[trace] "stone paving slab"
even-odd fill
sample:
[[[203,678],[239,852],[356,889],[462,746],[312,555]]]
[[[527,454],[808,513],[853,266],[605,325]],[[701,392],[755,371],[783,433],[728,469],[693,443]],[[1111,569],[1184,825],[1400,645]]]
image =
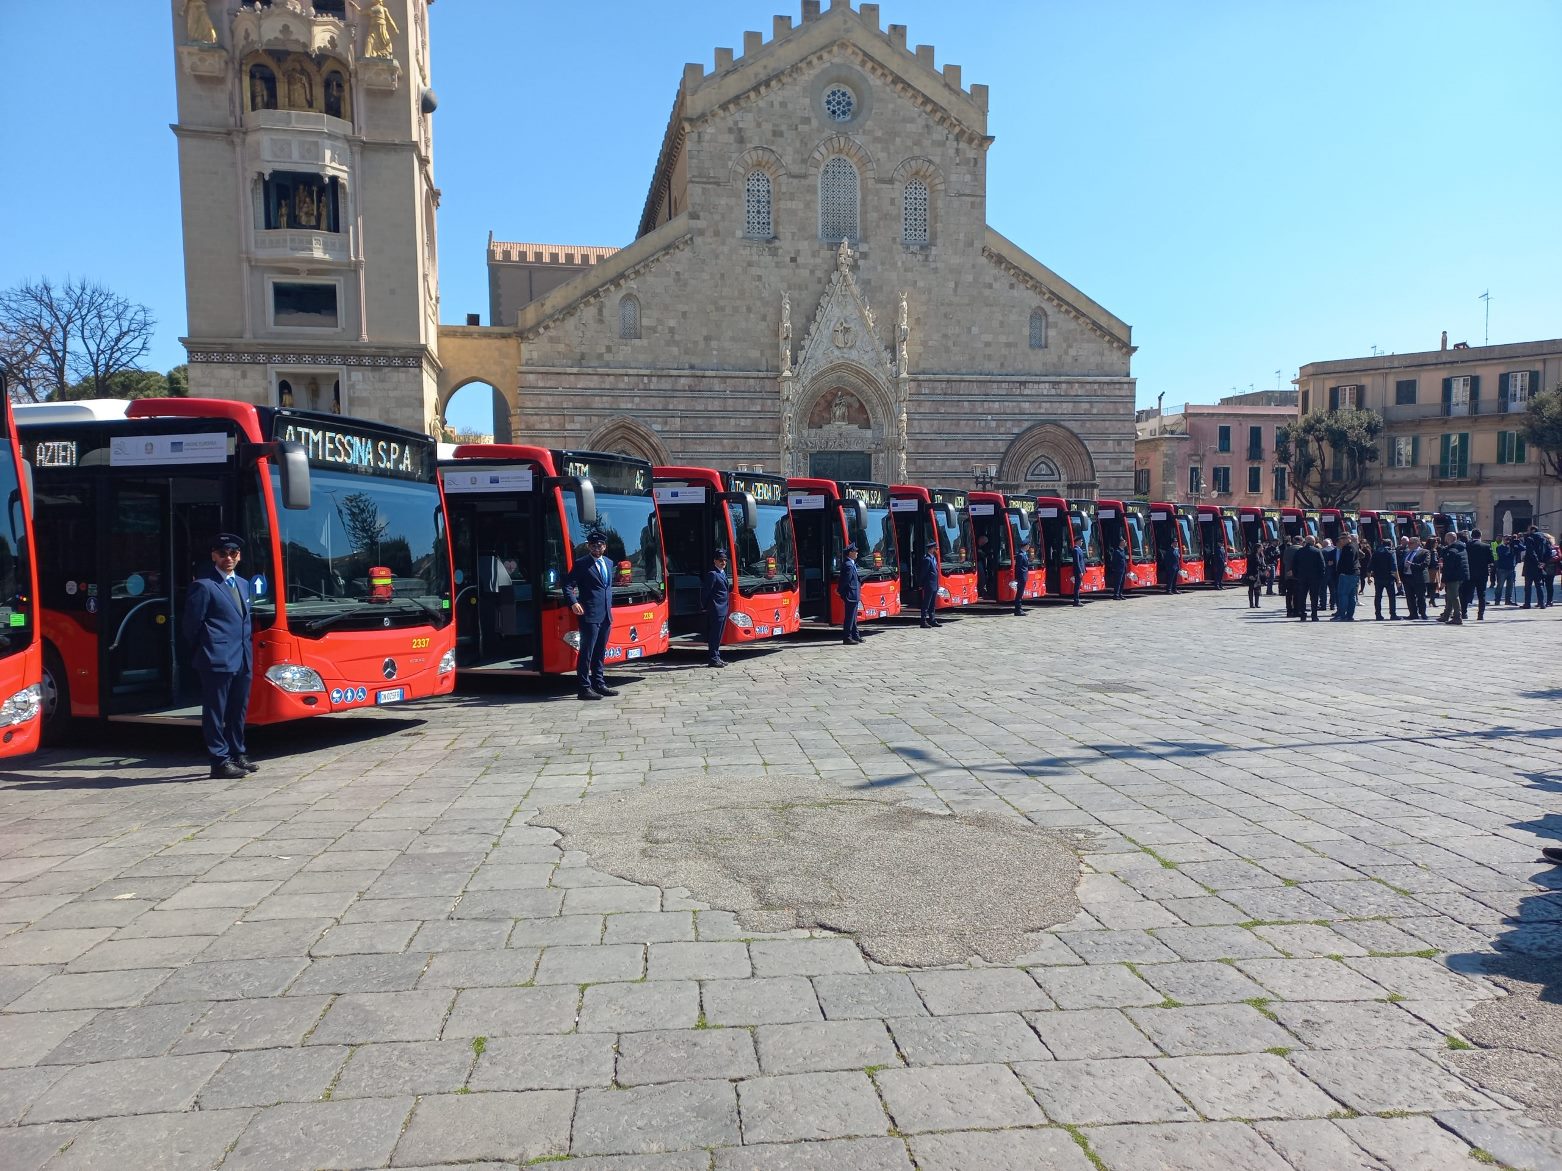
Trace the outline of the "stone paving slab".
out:
[[[861,649],[808,639],[723,673],[683,672],[680,658],[646,664],[618,701],[581,714],[564,689],[533,683],[254,733],[263,771],[245,782],[207,781],[187,732],[100,728],[91,748],[52,749],[0,771],[0,1167],[502,1168],[567,1155],[578,1171],[848,1171],[1208,1168],[1237,1171],[1448,1171],[1479,1145],[1509,1167],[1545,1166],[1562,1140],[1479,1082],[1482,1062],[1449,1060],[1474,1009],[1501,1012],[1504,957],[1562,956],[1562,875],[1537,860],[1537,847],[1562,837],[1553,694],[1529,683],[1553,670],[1542,627],[1500,611],[1478,628],[1300,628],[1220,595],[1190,595],[1035,614],[1026,642],[1002,618],[965,614],[941,630],[936,673],[917,629],[877,630]],[[904,971],[869,961],[849,937],[749,928],[680,890],[625,882],[529,819],[538,809],[639,788],[757,775],[873,792],[932,812],[993,813],[1058,831],[1080,852],[1079,916],[1026,938],[1016,960]],[[1502,660],[1510,669],[1452,704],[1406,665],[1452,654]],[[865,703],[864,671],[883,685]]]

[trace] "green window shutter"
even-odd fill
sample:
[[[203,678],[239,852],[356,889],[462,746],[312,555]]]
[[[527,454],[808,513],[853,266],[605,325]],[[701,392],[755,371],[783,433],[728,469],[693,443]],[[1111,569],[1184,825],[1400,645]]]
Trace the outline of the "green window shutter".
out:
[[[1480,385],[1480,375],[1471,376],[1470,382],[1469,403],[1469,413],[1471,416],[1478,414],[1478,400]]]
[[[1469,433],[1460,433],[1458,447],[1458,474],[1461,478],[1468,475],[1469,449],[1470,437]]]
[[[1419,456],[1420,436],[1413,436],[1412,438],[1410,462],[1412,467],[1419,466]]]
[[[1442,379],[1442,393],[1443,415],[1446,417],[1451,415],[1452,395],[1452,377]]]
[[[1501,465],[1510,462],[1508,456],[1512,432],[1500,431],[1497,434],[1497,463]]]
[[[1527,460],[1527,450],[1526,443],[1521,433],[1515,433],[1514,446],[1514,458],[1512,462],[1517,463],[1525,463]]]
[[[1498,412],[1505,412],[1508,408],[1510,393],[1510,374],[1504,373],[1499,375],[1498,394]]]
[[[1328,408],[1330,412],[1338,410],[1340,396],[1339,391],[1339,387],[1329,387],[1329,404]]]
[[[1447,475],[1447,470],[1450,464],[1450,459],[1453,448],[1453,437],[1449,434],[1445,434],[1440,437],[1439,469],[1441,475]]]

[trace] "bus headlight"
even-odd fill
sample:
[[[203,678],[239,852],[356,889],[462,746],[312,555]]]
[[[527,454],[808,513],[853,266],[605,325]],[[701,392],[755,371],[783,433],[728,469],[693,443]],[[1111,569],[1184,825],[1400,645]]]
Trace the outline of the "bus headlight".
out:
[[[940,587],[937,592],[937,597],[941,600],[950,600],[952,596],[948,588],[946,587]]]
[[[747,613],[739,612],[734,612],[729,615],[728,621],[731,625],[740,630],[751,630],[754,624],[752,618]]]
[[[321,677],[315,670],[298,664],[280,663],[267,669],[265,677],[282,691],[290,693],[325,692],[325,688]]]
[[[580,635],[578,630],[572,630],[563,634],[562,638],[572,651],[578,652],[580,648]]]
[[[659,638],[664,640],[669,638],[670,634],[669,622],[664,621],[661,625],[659,633]]]
[[[37,717],[41,709],[41,701],[42,691],[41,684],[32,684],[14,694],[0,705],[0,726],[9,726],[22,724]]]
[[[455,670],[456,662],[454,649],[450,649],[443,653],[438,665],[438,672],[440,675],[449,674]]]

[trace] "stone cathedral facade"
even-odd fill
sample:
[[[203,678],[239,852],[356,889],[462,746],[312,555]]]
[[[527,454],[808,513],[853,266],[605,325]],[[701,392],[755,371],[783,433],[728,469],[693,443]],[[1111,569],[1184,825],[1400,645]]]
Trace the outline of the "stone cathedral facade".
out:
[[[776,16],[770,38],[746,32],[741,55],[717,48],[714,70],[685,66],[634,242],[620,249],[488,241],[492,326],[441,330],[441,351],[454,362],[441,381],[444,402],[471,369],[514,365],[515,376],[497,385],[511,405],[510,430],[517,441],[635,452],[662,463],[756,467],[793,474],[969,486],[976,468],[1014,490],[1126,496],[1132,488],[1134,391],[1130,327],[986,223],[988,87],[963,85],[959,65],[936,66],[932,46],[909,46],[904,26],[879,27],[879,5],[803,0],[801,23]]]

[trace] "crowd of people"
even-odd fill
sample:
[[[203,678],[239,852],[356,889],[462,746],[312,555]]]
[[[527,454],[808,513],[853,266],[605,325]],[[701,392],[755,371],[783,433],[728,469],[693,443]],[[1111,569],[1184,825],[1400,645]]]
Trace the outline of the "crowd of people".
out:
[[[1359,597],[1372,585],[1375,620],[1397,621],[1402,599],[1405,619],[1427,620],[1441,592],[1444,606],[1437,622],[1458,626],[1471,617],[1484,620],[1488,603],[1524,609],[1550,607],[1554,599],[1556,578],[1562,571],[1562,552],[1553,536],[1532,525],[1527,532],[1488,542],[1478,529],[1448,531],[1438,540],[1401,536],[1397,548],[1384,538],[1373,548],[1368,540],[1349,533],[1336,546],[1331,539],[1298,535],[1249,547],[1246,581],[1251,608],[1259,608],[1261,597],[1274,594],[1277,585],[1285,599],[1287,617],[1318,622],[1320,611],[1333,611],[1330,621],[1354,621]],[[1522,605],[1517,582],[1523,574]]]

